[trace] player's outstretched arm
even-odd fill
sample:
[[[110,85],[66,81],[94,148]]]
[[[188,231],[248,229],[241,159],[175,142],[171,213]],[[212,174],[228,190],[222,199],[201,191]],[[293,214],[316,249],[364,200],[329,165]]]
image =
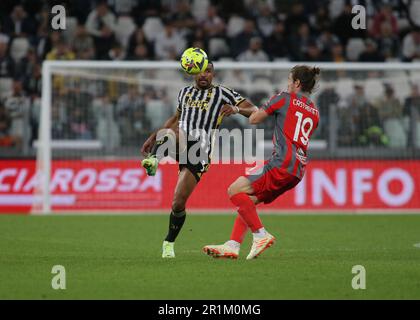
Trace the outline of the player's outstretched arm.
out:
[[[258,109],[258,107],[257,107],[248,100],[245,100],[238,105],[239,111],[240,114],[244,116],[249,118],[253,112],[257,111]]]
[[[257,124],[261,123],[269,116],[265,110],[263,109],[257,109],[250,115],[249,119],[249,123],[252,124]]]
[[[223,116],[229,116],[233,114],[237,114],[238,113],[246,117],[248,117],[255,111],[259,109],[247,100],[245,100],[236,106],[233,106],[229,104],[225,104],[222,108],[220,114]]]
[[[177,111],[175,115],[171,116],[164,124],[162,128],[159,129],[152,133],[149,137],[144,143],[141,149],[141,153],[145,156],[146,156],[151,152],[152,148],[155,143],[157,134],[159,130],[173,128],[177,125],[179,118],[179,111]]]

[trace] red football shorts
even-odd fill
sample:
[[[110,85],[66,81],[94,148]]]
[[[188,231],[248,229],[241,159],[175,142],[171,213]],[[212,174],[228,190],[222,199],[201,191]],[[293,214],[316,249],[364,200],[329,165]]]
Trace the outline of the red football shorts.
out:
[[[263,202],[267,204],[272,202],[278,197],[287,191],[295,187],[301,180],[295,176],[291,174],[285,169],[280,168],[272,166],[272,163],[266,162],[260,174],[254,174],[252,173],[246,176],[251,182],[252,186],[254,190],[254,194],[260,202]]]

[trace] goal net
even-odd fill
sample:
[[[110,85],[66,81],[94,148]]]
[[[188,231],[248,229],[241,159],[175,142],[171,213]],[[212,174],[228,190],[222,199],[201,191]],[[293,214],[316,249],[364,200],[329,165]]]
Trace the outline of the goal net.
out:
[[[32,211],[46,213],[62,210],[162,210],[169,206],[177,170],[172,164],[163,165],[156,177],[148,178],[140,167],[140,147],[151,132],[159,128],[176,110],[178,92],[182,87],[193,83],[193,78],[182,72],[177,62],[138,62],[46,61],[43,65],[43,80],[42,101],[38,119],[39,133],[31,147],[36,151],[36,179]],[[385,64],[331,63],[319,63],[322,74],[313,98],[320,111],[321,122],[310,144],[309,155],[314,164],[308,166],[308,179],[284,199],[285,208],[332,210],[385,209],[418,209],[420,206],[414,195],[418,186],[417,172],[420,143],[420,95],[418,85],[420,81],[420,64],[389,63]],[[269,63],[241,63],[225,61],[215,63],[216,76],[214,82],[234,89],[259,107],[274,94],[287,90],[288,72],[295,64],[281,62]],[[218,158],[241,159],[251,158],[262,149],[265,159],[271,155],[274,122],[270,120],[258,127],[250,126],[246,117],[237,115],[224,119],[222,126],[232,134],[228,141],[217,139]],[[202,196],[196,196],[191,203],[192,207],[229,208],[224,191],[218,190],[216,179],[225,183],[232,182],[233,174],[239,175],[243,173],[233,162],[222,169],[210,170],[200,190]],[[250,136],[247,141],[243,132],[248,132]],[[214,198],[210,195],[216,189]]]

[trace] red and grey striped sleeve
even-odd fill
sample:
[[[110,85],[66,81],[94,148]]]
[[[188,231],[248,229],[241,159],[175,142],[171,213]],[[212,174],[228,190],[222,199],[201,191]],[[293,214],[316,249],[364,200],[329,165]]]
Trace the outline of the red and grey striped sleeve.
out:
[[[270,115],[274,114],[278,110],[284,106],[286,101],[287,96],[283,91],[282,93],[275,95],[264,105],[261,108],[266,111],[267,114]]]

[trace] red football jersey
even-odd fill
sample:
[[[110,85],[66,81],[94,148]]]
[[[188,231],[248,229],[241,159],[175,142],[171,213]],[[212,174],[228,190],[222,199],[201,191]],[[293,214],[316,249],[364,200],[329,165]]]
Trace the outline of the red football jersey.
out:
[[[307,150],[310,138],[318,126],[319,120],[319,112],[315,105],[309,98],[301,94],[283,92],[272,97],[267,104],[262,107],[268,115],[275,115],[275,125],[273,139],[274,147],[273,154],[273,158],[278,161],[279,167],[285,169],[293,175],[301,179],[304,174],[304,170],[307,163]]]

